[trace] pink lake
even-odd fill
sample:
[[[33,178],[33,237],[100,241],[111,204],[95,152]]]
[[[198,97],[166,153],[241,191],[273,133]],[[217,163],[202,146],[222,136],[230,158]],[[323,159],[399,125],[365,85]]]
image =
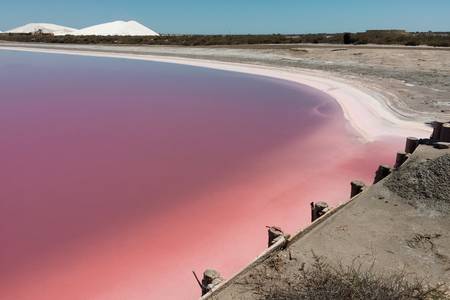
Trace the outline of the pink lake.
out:
[[[391,163],[402,142],[398,137],[389,137],[374,143],[362,144],[348,124],[338,104],[327,95],[311,88],[284,81],[238,73],[170,64],[116,59],[0,51],[0,296],[1,300],[101,299],[196,299],[201,293],[190,271],[202,272],[206,268],[217,268],[226,278],[231,276],[265,249],[267,241],[265,225],[278,225],[290,233],[310,223],[310,202],[323,200],[335,205],[348,199],[351,179],[371,181],[376,167],[382,163]]]

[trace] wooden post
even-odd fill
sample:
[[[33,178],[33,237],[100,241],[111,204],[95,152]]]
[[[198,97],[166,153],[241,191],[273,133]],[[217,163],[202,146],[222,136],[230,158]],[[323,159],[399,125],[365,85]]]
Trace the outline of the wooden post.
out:
[[[212,289],[223,281],[223,279],[218,271],[211,269],[206,269],[203,274],[203,278],[201,282],[202,290],[202,296],[206,294],[212,290]]]
[[[352,198],[359,194],[364,190],[366,186],[364,182],[356,180],[351,182],[351,198]]]
[[[450,123],[445,123],[444,125],[443,123],[440,133],[440,137],[439,141],[442,142],[450,142]]]
[[[404,162],[408,159],[409,155],[405,152],[398,152],[396,158],[396,162],[394,166],[395,169],[397,169],[401,166],[402,166]]]
[[[329,211],[329,207],[327,203],[323,202],[318,202],[316,203],[312,202],[311,205],[312,212],[312,216],[311,221],[313,222],[322,216],[327,212]]]
[[[406,153],[410,153],[410,154],[414,152],[418,146],[419,144],[419,139],[415,137],[408,137],[406,141],[405,150]]]
[[[279,240],[279,238],[284,236],[284,232],[278,227],[269,227],[268,225],[268,247],[270,247]]]
[[[392,170],[392,169],[390,166],[386,165],[380,165],[377,171],[376,172],[375,178],[374,180],[374,184],[378,183],[380,181],[386,177],[391,174]]]
[[[440,140],[442,125],[444,124],[443,122],[435,121],[432,124],[433,128],[433,132],[431,136],[431,140],[434,141],[438,141]]]

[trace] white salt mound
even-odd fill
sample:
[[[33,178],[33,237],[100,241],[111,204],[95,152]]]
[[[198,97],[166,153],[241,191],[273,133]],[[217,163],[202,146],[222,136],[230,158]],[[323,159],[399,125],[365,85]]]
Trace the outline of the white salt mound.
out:
[[[76,31],[78,29],[47,23],[31,23],[6,31],[8,33],[35,33],[40,31],[43,33],[47,33],[57,35],[62,35],[71,34],[71,33]]]
[[[87,35],[110,36],[158,36],[160,35],[149,28],[135,21],[115,21],[113,22],[105,23],[81,29],[71,33],[73,35]]]

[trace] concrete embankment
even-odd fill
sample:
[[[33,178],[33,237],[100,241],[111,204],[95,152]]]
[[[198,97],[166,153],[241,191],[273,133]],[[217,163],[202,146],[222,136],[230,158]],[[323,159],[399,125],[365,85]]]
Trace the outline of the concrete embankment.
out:
[[[285,284],[303,268],[308,268],[318,256],[326,258],[328,263],[335,266],[356,264],[380,274],[388,274],[394,272],[405,272],[406,276],[412,280],[418,278],[431,285],[442,284],[444,289],[450,289],[450,177],[450,155],[448,131],[450,126],[440,123],[434,123],[435,129],[431,139],[422,139],[408,138],[404,152],[398,152],[396,167],[382,166],[376,172],[374,183],[370,188],[357,181],[352,183],[351,201],[318,217],[312,205],[312,217],[317,219],[307,228],[291,236],[279,232],[278,228],[269,228],[270,247],[252,263],[231,279],[211,286],[212,290],[201,299],[260,299],[265,285],[272,287]]]

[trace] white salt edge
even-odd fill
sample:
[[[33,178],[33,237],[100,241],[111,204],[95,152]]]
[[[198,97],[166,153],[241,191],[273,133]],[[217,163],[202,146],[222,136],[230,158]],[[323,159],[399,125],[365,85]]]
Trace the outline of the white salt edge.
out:
[[[319,90],[334,98],[342,109],[345,117],[363,140],[367,142],[378,140],[386,136],[401,136],[406,137],[410,136],[425,137],[430,135],[432,129],[421,122],[401,118],[387,105],[385,100],[376,92],[366,89],[362,89],[353,84],[332,76],[324,72],[308,70],[289,70],[273,67],[197,59],[120,53],[105,53],[93,51],[58,50],[51,49],[27,48],[0,46],[0,49],[34,52],[103,57],[131,59],[181,64],[249,74],[265,76],[289,81],[309,86]]]

